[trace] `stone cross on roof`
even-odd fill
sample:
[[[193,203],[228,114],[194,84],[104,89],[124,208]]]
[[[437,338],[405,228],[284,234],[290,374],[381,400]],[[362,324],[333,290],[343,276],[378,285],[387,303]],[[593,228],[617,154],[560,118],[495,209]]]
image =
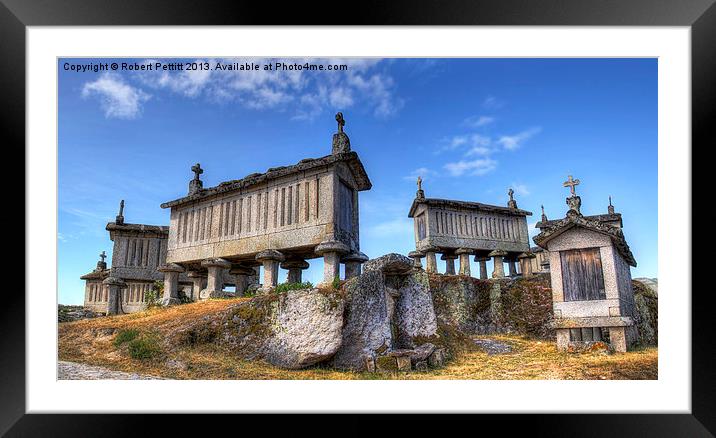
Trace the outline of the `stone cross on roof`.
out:
[[[580,184],[580,180],[578,179],[574,180],[572,175],[568,175],[568,180],[563,183],[564,188],[565,187],[569,187],[570,188],[570,192],[572,196],[576,196],[575,187],[576,186]]]
[[[120,200],[119,212],[115,219],[115,223],[118,225],[123,225],[124,223],[124,218],[123,214],[124,206],[124,200]]]
[[[417,179],[417,184],[418,190],[422,190],[422,180],[421,176],[418,176]]]
[[[508,191],[508,195],[510,199],[511,202],[513,200],[514,190],[511,188],[510,187]]]
[[[343,128],[345,124],[345,120],[343,117],[343,116],[342,112],[338,112],[335,117],[336,120],[338,124],[338,132],[340,133],[344,132],[344,129]]]
[[[102,251],[99,256],[101,260],[101,261],[103,264],[107,256],[106,255],[105,251]]]
[[[203,173],[205,171],[200,167],[200,163],[196,163],[195,165],[191,167],[192,172],[196,173],[195,174],[194,180],[198,180],[200,179],[199,175]]]

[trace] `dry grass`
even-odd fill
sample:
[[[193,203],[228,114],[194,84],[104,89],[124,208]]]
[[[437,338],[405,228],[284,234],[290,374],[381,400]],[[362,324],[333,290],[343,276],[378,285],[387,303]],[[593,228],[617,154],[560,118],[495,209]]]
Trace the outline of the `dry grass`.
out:
[[[554,342],[537,340],[512,335],[480,336],[506,342],[514,348],[511,353],[490,356],[480,350],[463,351],[443,368],[424,372],[386,374],[345,372],[323,367],[315,367],[303,370],[284,370],[263,362],[241,360],[212,344],[165,349],[157,358],[140,360],[131,358],[125,345],[114,346],[113,341],[119,331],[131,328],[144,333],[162,336],[180,330],[191,322],[220,311],[247,298],[212,300],[167,308],[158,308],[135,314],[85,320],[59,324],[59,360],[88,363],[120,371],[141,373],[176,379],[229,379],[234,380],[289,379],[323,379],[340,380],[363,379],[475,379],[490,380],[513,379],[658,379],[658,348],[650,347],[622,354],[604,355],[596,353],[571,354],[558,352]]]

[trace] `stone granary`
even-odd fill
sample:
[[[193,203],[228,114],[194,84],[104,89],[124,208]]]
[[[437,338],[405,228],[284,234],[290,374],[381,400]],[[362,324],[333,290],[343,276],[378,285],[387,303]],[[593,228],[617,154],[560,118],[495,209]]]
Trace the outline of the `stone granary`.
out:
[[[454,260],[459,258],[459,274],[470,276],[469,256],[473,255],[480,266],[480,278],[487,279],[487,261],[492,257],[494,263],[493,278],[501,278],[505,276],[503,262],[508,261],[510,276],[517,276],[517,261],[522,262],[524,274],[528,275],[524,268],[528,265],[521,260],[534,257],[530,252],[526,217],[533,213],[518,208],[511,189],[508,193],[510,198],[507,207],[472,202],[432,198],[426,198],[422,186],[422,180],[419,176],[417,193],[407,216],[414,219],[414,232],[417,249],[409,254],[418,268],[422,265],[420,259],[426,257],[426,272],[437,273],[436,253],[442,253],[441,259],[446,262],[445,274],[456,275]]]
[[[558,348],[562,350],[581,347],[595,341],[609,342],[616,351],[626,351],[635,341],[638,335],[635,323],[635,307],[631,279],[630,266],[636,266],[636,262],[623,235],[621,214],[615,212],[610,200],[607,214],[592,216],[581,215],[581,198],[575,194],[575,186],[580,183],[570,175],[564,185],[570,187],[571,195],[566,199],[569,209],[564,219],[548,221],[545,216],[536,226],[541,232],[533,238],[536,244],[548,251],[550,259],[550,270],[554,317]]]
[[[218,280],[223,272],[230,272],[238,277],[253,274],[256,266],[263,265],[263,288],[269,290],[277,285],[279,267],[289,270],[290,282],[301,282],[301,271],[308,267],[307,258],[324,257],[324,282],[332,282],[339,274],[340,263],[344,263],[347,278],[360,274],[360,266],[368,258],[360,252],[359,235],[358,192],[371,189],[371,182],[356,152],[351,151],[350,141],[343,128],[345,123],[342,114],[337,113],[338,132],[333,135],[332,154],[316,159],[305,159],[294,165],[271,168],[264,173],[255,173],[238,180],[227,181],[210,188],[204,188],[200,176],[203,171],[198,163],[192,169],[196,176],[190,181],[188,195],[165,203],[160,207],[171,209],[166,265],[159,269],[165,273],[165,303],[176,301],[178,273],[187,273],[191,276],[207,276],[208,284],[200,293],[200,299],[224,295]],[[237,280],[237,293],[241,292],[241,281]]]
[[[114,222],[109,222],[106,226],[113,244],[111,269],[107,267],[106,254],[102,251],[96,269],[80,278],[86,281],[84,307],[95,312],[112,314],[137,312],[145,309],[147,295],[157,280],[163,280],[164,275],[156,269],[165,264],[169,226],[124,223],[124,200],[121,200],[119,213]],[[178,278],[179,292],[189,299],[195,299],[199,292],[196,280],[182,273]],[[224,278],[224,284],[233,284],[232,278]]]

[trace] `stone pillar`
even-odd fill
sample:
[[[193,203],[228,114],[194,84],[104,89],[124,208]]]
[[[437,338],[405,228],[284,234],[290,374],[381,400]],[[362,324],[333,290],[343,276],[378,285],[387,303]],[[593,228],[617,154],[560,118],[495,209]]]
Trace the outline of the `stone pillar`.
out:
[[[517,276],[516,261],[514,258],[508,260],[509,274],[510,277],[514,277]]]
[[[426,256],[426,272],[431,273],[437,273],[437,268],[436,253],[439,249],[432,247],[423,250]]]
[[[278,271],[280,262],[285,261],[285,257],[281,252],[270,249],[259,252],[256,256],[255,259],[263,264],[264,272],[263,285],[260,290],[263,292],[267,292],[272,290],[278,285]]]
[[[309,265],[305,260],[301,259],[290,259],[280,264],[280,267],[288,270],[287,283],[302,283],[302,270],[308,269]]]
[[[180,303],[178,291],[178,274],[184,271],[183,267],[175,263],[171,263],[166,265],[161,266],[157,270],[164,273],[164,289],[163,296],[160,302],[161,305],[166,306]]]
[[[221,298],[227,296],[223,291],[224,270],[231,268],[231,263],[227,260],[221,258],[205,259],[201,262],[201,266],[207,268],[208,273],[207,280],[207,285],[205,289],[201,290],[199,297],[200,300],[205,300],[211,298]]]
[[[421,259],[426,256],[421,252],[419,251],[411,251],[408,255],[412,260],[413,258],[413,267],[416,269],[423,269]]]
[[[193,284],[191,296],[189,298],[193,301],[198,301],[200,293],[206,287],[207,281],[207,277],[206,273],[198,271],[189,271],[187,275],[192,281]]]
[[[532,259],[536,258],[535,254],[529,253],[522,253],[518,258],[520,262],[521,272],[522,270],[522,276],[526,278],[533,276],[533,266]]]
[[[616,352],[627,352],[629,345],[629,341],[626,334],[626,327],[609,327],[609,336],[610,344]]]
[[[500,250],[494,250],[487,255],[493,258],[493,262],[494,266],[492,276],[492,278],[504,278],[505,276],[503,263],[505,255],[506,257],[508,252]]]
[[[235,280],[236,297],[243,296],[249,284],[249,278],[255,274],[255,270],[251,267],[245,266],[238,265],[240,266],[234,266],[230,269],[229,273],[234,276]]]
[[[120,308],[121,294],[121,290],[126,287],[126,283],[122,279],[115,277],[110,274],[110,276],[103,280],[102,284],[106,285],[108,291],[107,308],[106,315],[114,315],[122,313]]]
[[[345,266],[345,280],[359,276],[361,273],[362,264],[368,260],[367,256],[361,252],[353,252],[342,257],[341,261]]]
[[[316,254],[323,256],[324,260],[324,273],[323,284],[332,284],[335,279],[340,276],[340,256],[349,252],[349,247],[343,243],[338,241],[327,241],[318,245],[315,250]]]
[[[457,256],[453,254],[443,254],[440,259],[446,261],[446,265],[445,274],[448,275],[455,275],[455,261],[457,258]]]
[[[488,278],[487,271],[487,267],[486,263],[489,259],[489,257],[487,257],[475,256],[474,260],[479,263],[479,269],[480,271],[479,278],[484,280]]]
[[[456,252],[459,258],[459,275],[471,276],[470,261],[470,255],[472,250],[465,248],[459,248]]]

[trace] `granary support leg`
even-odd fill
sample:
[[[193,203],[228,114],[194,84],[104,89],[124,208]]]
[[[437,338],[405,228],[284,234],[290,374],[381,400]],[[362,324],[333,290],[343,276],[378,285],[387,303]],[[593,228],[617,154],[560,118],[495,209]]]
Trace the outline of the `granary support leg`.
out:
[[[342,257],[341,260],[345,265],[345,280],[359,276],[361,273],[362,264],[368,260],[367,256],[361,252],[353,252]]]
[[[480,269],[479,278],[482,279],[486,279],[488,278],[487,271],[487,264],[486,264],[489,259],[490,258],[485,257],[475,256],[475,261],[479,263],[479,271]]]
[[[233,274],[235,280],[236,296],[243,296],[249,284],[249,278],[254,275],[255,271],[252,267],[242,266],[233,266],[229,272],[232,276]]]
[[[527,278],[533,276],[532,259],[537,257],[531,253],[524,253],[518,256],[523,277]]]
[[[510,277],[514,277],[517,276],[516,262],[514,258],[508,260],[509,274]]]
[[[301,259],[290,259],[280,264],[280,267],[288,270],[287,283],[302,283],[302,271],[309,268],[309,264],[305,260]]]
[[[423,269],[421,259],[426,256],[421,252],[419,251],[411,251],[408,255],[412,260],[413,258],[413,267],[416,269]]]
[[[464,248],[459,248],[456,252],[459,258],[459,275],[471,276],[470,262],[470,258],[471,250]]]
[[[278,275],[279,263],[285,260],[285,256],[278,251],[269,249],[258,253],[255,258],[263,264],[264,274],[263,285],[261,289],[263,292],[267,292],[275,288],[278,283]]]
[[[500,250],[494,250],[487,255],[492,257],[494,266],[493,269],[492,278],[505,278],[504,267],[504,258],[507,254],[507,252]]]
[[[319,255],[323,256],[324,260],[324,275],[323,284],[331,284],[340,274],[340,256],[349,252],[348,246],[341,242],[337,241],[326,241],[328,242],[323,242],[316,247],[315,252]]]
[[[223,289],[224,270],[231,268],[231,263],[227,260],[220,258],[216,258],[212,259],[208,259],[201,262],[201,266],[207,268],[207,287],[201,291],[199,295],[199,299],[204,300],[211,298],[220,298],[225,296]]]
[[[186,275],[193,281],[191,297],[188,297],[193,301],[198,301],[200,293],[206,287],[207,281],[207,276],[205,273],[197,271],[191,271]]]
[[[426,260],[426,272],[431,273],[437,273],[437,265],[436,254],[437,250],[434,248],[430,248],[425,250]]]
[[[120,278],[114,277],[110,273],[110,276],[103,280],[103,284],[107,286],[108,292],[107,304],[107,308],[106,315],[115,315],[119,313],[120,306],[119,305],[121,297],[121,292],[122,288],[126,287],[126,283]]]
[[[174,263],[168,264],[158,268],[159,271],[164,273],[164,292],[160,304],[166,306],[180,303],[178,291],[178,274],[184,271],[183,267]]]
[[[446,264],[445,274],[448,275],[455,275],[455,259],[457,259],[457,256],[453,254],[444,254],[441,256],[441,260],[444,260]]]

